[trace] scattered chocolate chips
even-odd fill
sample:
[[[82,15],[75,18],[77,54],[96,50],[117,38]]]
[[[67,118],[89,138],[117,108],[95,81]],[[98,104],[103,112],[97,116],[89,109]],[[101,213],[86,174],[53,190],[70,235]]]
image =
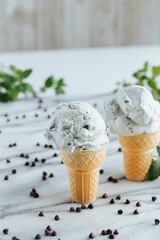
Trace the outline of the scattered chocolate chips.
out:
[[[105,236],[106,234],[107,236],[106,230],[102,230],[101,233],[101,235]]]
[[[44,234],[47,236],[51,236],[51,232],[47,229],[46,228]]]
[[[45,143],[44,148],[48,148],[48,145],[46,144]]]
[[[138,210],[137,209],[133,211],[133,214],[137,215],[138,214],[139,214]]]
[[[39,105],[40,104],[44,103],[43,102],[43,101],[40,97],[38,100]]]
[[[17,117],[16,115],[15,119],[19,119],[18,115]]]
[[[119,182],[118,181],[118,179],[114,178],[113,178],[112,182],[115,183]]]
[[[38,233],[35,237],[35,239],[41,240],[39,239],[41,239],[41,235],[39,234]]]
[[[16,174],[17,172],[16,168],[15,170],[14,168],[12,171],[12,174]]]
[[[8,235],[9,231],[9,229],[7,228],[5,229],[3,229],[3,233],[6,235]]]
[[[126,199],[125,204],[130,204],[130,203],[129,199]]]
[[[119,233],[117,229],[115,229],[113,233],[114,235],[118,235]]]
[[[81,208],[79,207],[77,207],[76,210],[77,213],[80,213],[81,212]]]
[[[7,122],[11,122],[10,121],[9,117],[8,119],[6,119]]]
[[[154,219],[155,225],[159,225],[160,221],[159,219],[155,219],[155,221]]]
[[[102,169],[100,169],[100,174],[103,174],[104,172],[104,170]]]
[[[52,116],[48,115],[47,118],[50,119],[51,117]]]
[[[49,178],[53,178],[54,177],[53,173],[50,173]]]
[[[34,115],[36,118],[40,116],[37,114]]]
[[[116,237],[112,234],[110,234],[108,238],[110,239],[114,239]]]
[[[23,115],[22,118],[26,118],[26,115]]]
[[[12,162],[8,159],[7,158],[6,163],[10,163]]]
[[[39,144],[37,141],[36,146],[40,146],[40,142]]]
[[[54,218],[54,220],[59,221],[60,219],[59,215],[56,215]]]
[[[113,181],[113,177],[111,175],[108,179],[109,182],[112,182]]]
[[[58,155],[59,154],[55,153],[54,152],[53,157],[57,157]]]
[[[7,174],[4,178],[4,180],[7,180],[5,181],[9,180],[9,176]]]
[[[111,229],[107,229],[106,231],[106,235],[108,235],[112,234],[112,230]]]
[[[31,165],[30,164],[27,160],[24,165],[27,166]]]
[[[95,238],[95,234],[91,232],[89,235],[89,239],[91,239]]]
[[[75,209],[72,207],[70,207],[70,212],[75,212]]]
[[[52,231],[52,228],[49,224],[46,229],[49,231]]]
[[[47,146],[52,149],[54,147],[51,145]]]
[[[57,236],[57,232],[56,231],[52,231],[51,236]]]
[[[87,208],[83,203],[81,206],[81,209],[86,209]]]
[[[39,195],[34,188],[33,188],[31,192],[30,191],[30,196],[34,198],[39,198]]]
[[[44,215],[43,211],[42,210],[39,214],[40,217],[43,217]]]
[[[139,202],[137,202],[136,205],[137,207],[141,207],[141,203]]]
[[[121,200],[121,196],[119,195],[117,195],[116,198],[116,200]]]
[[[26,154],[22,153],[21,152],[20,157],[25,157],[25,155]]]
[[[123,209],[122,211],[121,209],[117,211],[118,215],[122,215],[123,213]]]
[[[36,157],[34,160],[34,162],[39,162],[38,158]]]
[[[42,178],[43,181],[47,180],[47,176],[45,175],[43,175]]]
[[[107,193],[104,193],[102,196],[102,198],[107,198],[108,197]]]
[[[31,167],[35,167],[36,165],[35,161],[34,163],[33,161],[31,164]]]
[[[89,204],[88,207],[89,209],[93,209],[94,208],[93,204]]]
[[[157,197],[153,196],[152,199],[152,200],[154,203],[157,199]]]
[[[112,204],[116,203],[115,202],[113,198],[112,198],[109,203]]]
[[[44,163],[46,162],[46,159],[41,159],[41,162]]]
[[[47,172],[45,170],[42,174],[42,175],[47,176]]]
[[[118,152],[121,152],[122,150],[120,146],[118,149]]]
[[[13,235],[12,240],[18,240],[20,239],[15,236],[14,237]]]
[[[3,115],[6,117],[8,117],[8,114],[6,113]]]

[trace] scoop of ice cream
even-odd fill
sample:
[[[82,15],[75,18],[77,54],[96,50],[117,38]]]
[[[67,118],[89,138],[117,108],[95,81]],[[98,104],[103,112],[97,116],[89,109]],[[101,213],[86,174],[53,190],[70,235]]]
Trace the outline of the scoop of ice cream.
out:
[[[108,143],[108,140],[106,126],[104,121],[100,114],[90,105],[82,102],[73,102],[71,103],[62,103],[57,106],[54,111],[53,116],[52,123],[49,129],[47,129],[45,135],[48,140],[53,146],[54,149],[66,149],[70,152],[73,152],[75,150],[93,150],[101,147]]]
[[[160,106],[159,102],[155,101],[151,93],[144,87],[134,85],[119,89],[110,101],[105,104],[106,118],[106,124],[109,128],[112,133],[115,134],[124,135],[128,136],[133,135],[145,133],[152,133],[156,131],[160,124]]]

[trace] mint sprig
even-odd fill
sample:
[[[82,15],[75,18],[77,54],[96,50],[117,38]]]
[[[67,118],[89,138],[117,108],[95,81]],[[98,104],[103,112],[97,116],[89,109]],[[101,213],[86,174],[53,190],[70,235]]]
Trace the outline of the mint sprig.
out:
[[[157,149],[158,157],[154,157],[152,160],[152,161],[148,174],[147,180],[153,181],[154,180],[160,176],[160,146],[157,146]]]
[[[64,88],[65,88],[66,85],[63,78],[61,78],[57,80],[56,80],[54,76],[51,76],[47,78],[45,82],[43,87],[41,87],[41,92],[47,92],[45,91],[51,88],[52,88],[56,95],[64,94],[65,92]]]

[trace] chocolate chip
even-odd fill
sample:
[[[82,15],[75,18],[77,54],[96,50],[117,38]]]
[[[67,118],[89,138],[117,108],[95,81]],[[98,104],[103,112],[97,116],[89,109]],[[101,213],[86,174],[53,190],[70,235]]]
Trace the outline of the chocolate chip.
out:
[[[7,180],[5,181],[9,180],[9,176],[7,174],[4,178],[4,180]]]
[[[38,103],[41,103],[39,104],[43,103],[43,100],[39,98],[38,101]]]
[[[91,239],[95,238],[95,237],[94,233],[90,233],[89,235],[89,239]]]
[[[57,214],[54,218],[54,220],[59,221],[60,219],[60,218]]]
[[[122,215],[123,213],[123,211],[121,209],[117,211],[118,215]]]
[[[10,163],[12,162],[8,159],[7,158],[6,163]]]
[[[11,148],[12,146],[12,144],[9,144],[8,147]]]
[[[45,111],[43,112],[47,112],[47,108],[42,109]]]
[[[17,117],[16,115],[15,119],[19,119],[18,115]]]
[[[35,239],[41,240],[39,239],[41,239],[41,235],[39,234],[38,233],[35,237]]]
[[[39,162],[38,158],[36,157],[34,160],[34,162]]]
[[[46,229],[49,231],[52,231],[52,228],[49,224]]]
[[[112,234],[112,230],[111,229],[107,229],[106,232],[107,236],[108,235]]]
[[[138,214],[139,214],[138,210],[136,210],[138,209],[134,210],[133,214],[137,215]]]
[[[51,145],[47,146],[52,149],[54,147]]]
[[[57,236],[57,232],[56,231],[52,231],[51,236]]]
[[[109,203],[112,204],[116,203],[115,202],[113,198],[112,198]]]
[[[93,209],[94,205],[93,207],[93,204],[89,204],[88,207],[89,209]]]
[[[50,173],[49,178],[53,178],[54,177],[53,173]]]
[[[105,236],[106,234],[107,236],[106,230],[102,230],[101,233],[101,235]]]
[[[43,217],[44,215],[43,211],[42,210],[39,214],[40,217]]]
[[[39,144],[37,141],[36,146],[40,146],[40,142]]]
[[[110,234],[108,238],[110,239],[114,239],[115,238],[113,234],[111,234],[111,236]]]
[[[51,117],[52,116],[48,115],[47,118],[50,119]]]
[[[29,155],[27,154],[26,153],[25,158],[29,158]]]
[[[9,229],[7,228],[5,229],[3,229],[3,233],[6,235],[8,235]]]
[[[46,162],[46,159],[41,159],[41,162],[44,163]]]
[[[119,233],[117,229],[115,229],[113,233],[114,235],[118,235]]]
[[[30,164],[27,160],[25,163],[25,166],[29,166]]]
[[[45,170],[42,174],[42,175],[47,176],[47,172]]]
[[[160,223],[160,220],[159,219],[155,219],[154,221],[156,226],[157,225]]]
[[[130,204],[130,201],[127,199],[126,198],[125,204]]]
[[[39,194],[37,192],[34,194],[34,198],[39,198]]]
[[[58,155],[59,154],[55,153],[54,152],[53,157],[57,157]]]
[[[86,209],[87,208],[83,203],[81,206],[81,209]]]
[[[26,118],[26,115],[23,115],[22,118]]]
[[[15,143],[14,142],[12,146],[16,147],[18,145]]]
[[[44,233],[45,233],[46,236],[51,236],[51,233],[47,228]]]
[[[70,212],[75,212],[75,209],[72,207],[70,207]]]
[[[76,210],[77,213],[81,212],[81,208],[79,207],[77,207]]]
[[[118,152],[121,152],[122,150],[120,146],[118,149]]]
[[[39,115],[37,114],[33,115],[37,118]]]
[[[119,182],[118,181],[118,179],[114,178],[113,178],[112,182],[115,183]]]
[[[31,167],[35,167],[36,166],[35,162],[32,162],[31,165]]]
[[[113,177],[111,175],[108,179],[109,182],[112,182],[113,181]]]
[[[100,169],[100,174],[103,174],[104,172],[104,170],[102,169]]]
[[[136,205],[137,207],[141,207],[141,203],[139,202],[137,202]]]
[[[119,195],[117,195],[116,198],[116,200],[121,200],[121,196]]]
[[[14,237],[13,235],[12,240],[20,240],[15,236]]]
[[[24,153],[22,153],[21,152],[20,157],[25,157]]]
[[[10,122],[10,121],[9,117],[6,121],[9,122]]]
[[[83,128],[87,129],[88,131],[89,129],[89,125],[84,125]]]
[[[35,198],[39,198],[39,195],[34,188],[33,188],[30,193],[30,196]]]
[[[157,199],[157,197],[153,196],[152,199],[152,200],[154,203]]]
[[[43,175],[42,178],[43,181],[47,180],[47,179],[46,175]]]
[[[102,198],[107,198],[108,197],[107,193],[104,193],[102,196]]]
[[[5,113],[4,116],[7,117],[8,115],[9,114]]]
[[[17,172],[16,168],[15,170],[14,168],[12,171],[12,174],[16,174]]]

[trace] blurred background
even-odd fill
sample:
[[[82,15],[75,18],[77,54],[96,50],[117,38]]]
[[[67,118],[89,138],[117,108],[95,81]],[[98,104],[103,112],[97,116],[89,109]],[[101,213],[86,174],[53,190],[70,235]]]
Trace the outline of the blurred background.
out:
[[[77,0],[0,0],[0,51],[32,50],[45,49],[83,48],[90,47],[118,46],[123,45],[156,44],[160,43],[160,0]]]

